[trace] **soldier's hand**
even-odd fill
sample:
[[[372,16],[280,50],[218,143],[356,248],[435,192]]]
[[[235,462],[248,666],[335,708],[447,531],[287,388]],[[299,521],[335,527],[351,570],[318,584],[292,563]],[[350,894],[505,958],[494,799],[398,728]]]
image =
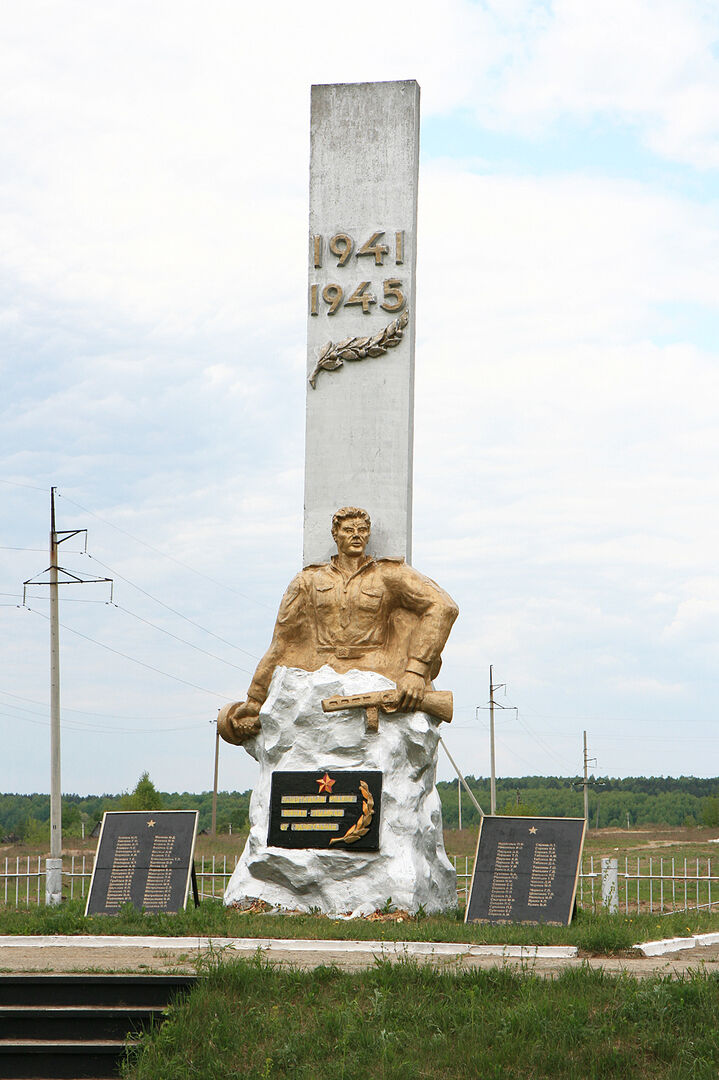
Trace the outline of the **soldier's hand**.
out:
[[[420,707],[426,688],[424,677],[408,671],[397,683],[398,696],[398,710],[408,712],[415,711]]]
[[[247,701],[234,703],[223,707],[218,714],[218,727],[221,737],[226,741],[239,746],[248,739],[258,734],[261,728],[259,717],[261,703],[249,698]]]

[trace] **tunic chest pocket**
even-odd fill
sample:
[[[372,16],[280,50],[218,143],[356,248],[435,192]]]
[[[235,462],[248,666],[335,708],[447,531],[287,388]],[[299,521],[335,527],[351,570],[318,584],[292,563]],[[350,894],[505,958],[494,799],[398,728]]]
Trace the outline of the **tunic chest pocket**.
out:
[[[315,602],[318,608],[325,608],[332,605],[334,598],[334,587],[332,583],[317,583],[314,587]]]
[[[376,612],[379,608],[382,600],[382,593],[371,589],[362,589],[359,595],[359,607],[364,610],[372,612]]]

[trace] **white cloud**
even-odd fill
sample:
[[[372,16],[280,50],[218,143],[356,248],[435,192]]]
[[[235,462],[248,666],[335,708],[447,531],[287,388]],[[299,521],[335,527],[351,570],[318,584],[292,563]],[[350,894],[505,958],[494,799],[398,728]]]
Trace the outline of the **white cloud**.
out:
[[[682,584],[682,598],[677,604],[670,623],[666,626],[663,637],[669,642],[709,646],[715,650],[719,637],[719,579],[709,575],[702,577],[691,577]]]
[[[557,0],[542,25],[533,24],[529,33],[519,31],[508,66],[503,69],[488,106],[479,105],[481,116],[491,115],[498,128],[508,125],[529,134],[569,117],[585,123],[598,118],[636,130],[657,154],[702,168],[719,166],[719,63],[715,49],[719,33],[719,20],[714,5],[668,0],[633,0],[630,4],[615,0],[590,8],[579,0]]]
[[[573,5],[453,3],[439,18],[435,5],[400,3],[369,19],[342,7],[325,20],[285,4],[247,14],[234,4],[84,5],[22,5],[4,42],[0,120],[3,189],[0,254],[3,476],[42,487],[52,483],[93,512],[208,575],[194,575],[60,499],[61,527],[90,527],[90,550],[116,572],[256,656],[268,642],[277,600],[300,559],[309,83],[323,81],[418,76],[426,116],[470,107],[482,121],[535,137],[569,114],[583,122],[601,114],[615,133],[629,123],[664,154],[699,164],[710,162],[714,143],[712,13],[690,5],[662,5],[654,27],[643,4],[585,16]],[[485,697],[486,667],[492,660],[519,700],[546,714],[606,716],[652,715],[668,664],[686,684],[680,706],[704,718],[712,714],[713,575],[719,519],[716,350],[718,207],[628,174],[621,180],[575,175],[534,176],[529,138],[526,165],[482,175],[474,161],[430,162],[421,174],[416,428],[415,561],[456,595],[462,608],[441,675],[467,717]],[[197,730],[172,736],[69,735],[67,786],[115,789],[135,783],[144,753],[160,786],[209,786],[212,761],[211,720],[219,700],[128,663],[67,632],[63,636],[63,694],[67,704],[93,712],[194,722]],[[247,678],[111,608],[67,604],[62,618],[80,631],[221,695],[242,695]],[[0,685],[42,699],[45,692],[46,623],[3,608],[3,632],[11,643]],[[6,544],[41,546],[47,533],[47,494],[1,489]],[[177,619],[118,577],[119,604],[244,667],[242,656]],[[33,786],[47,731],[8,723],[18,754],[17,785]],[[43,567],[43,553],[0,554],[7,591]],[[448,734],[469,771],[487,771],[471,734]],[[249,786],[253,767],[227,750],[225,784]],[[618,758],[622,771],[671,771],[674,758]],[[683,771],[707,769],[701,756]]]

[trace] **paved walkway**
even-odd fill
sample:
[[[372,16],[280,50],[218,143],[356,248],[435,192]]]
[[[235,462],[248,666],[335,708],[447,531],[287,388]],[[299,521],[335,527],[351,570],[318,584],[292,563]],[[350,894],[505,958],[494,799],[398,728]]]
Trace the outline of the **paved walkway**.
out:
[[[260,949],[262,956],[273,962],[290,964],[302,968],[330,965],[349,971],[371,967],[379,957],[395,961],[411,958],[455,971],[502,966],[516,967],[552,977],[568,967],[588,966],[612,972],[625,972],[640,977],[655,974],[679,974],[700,969],[719,972],[719,943],[693,942],[693,946],[654,956],[581,958],[574,947],[487,946],[452,943],[359,941],[331,941],[239,938],[234,939],[136,937],[0,937],[0,972],[87,972],[108,971],[168,973],[196,971],[199,963],[213,952],[230,956],[255,956]]]

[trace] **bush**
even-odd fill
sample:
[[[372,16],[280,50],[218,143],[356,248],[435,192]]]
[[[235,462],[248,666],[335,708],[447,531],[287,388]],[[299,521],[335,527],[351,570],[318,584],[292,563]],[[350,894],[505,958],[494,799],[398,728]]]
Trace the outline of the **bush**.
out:
[[[141,776],[133,792],[123,794],[120,804],[122,810],[135,811],[163,810],[163,801],[162,797],[149,778],[149,774],[146,770]]]

